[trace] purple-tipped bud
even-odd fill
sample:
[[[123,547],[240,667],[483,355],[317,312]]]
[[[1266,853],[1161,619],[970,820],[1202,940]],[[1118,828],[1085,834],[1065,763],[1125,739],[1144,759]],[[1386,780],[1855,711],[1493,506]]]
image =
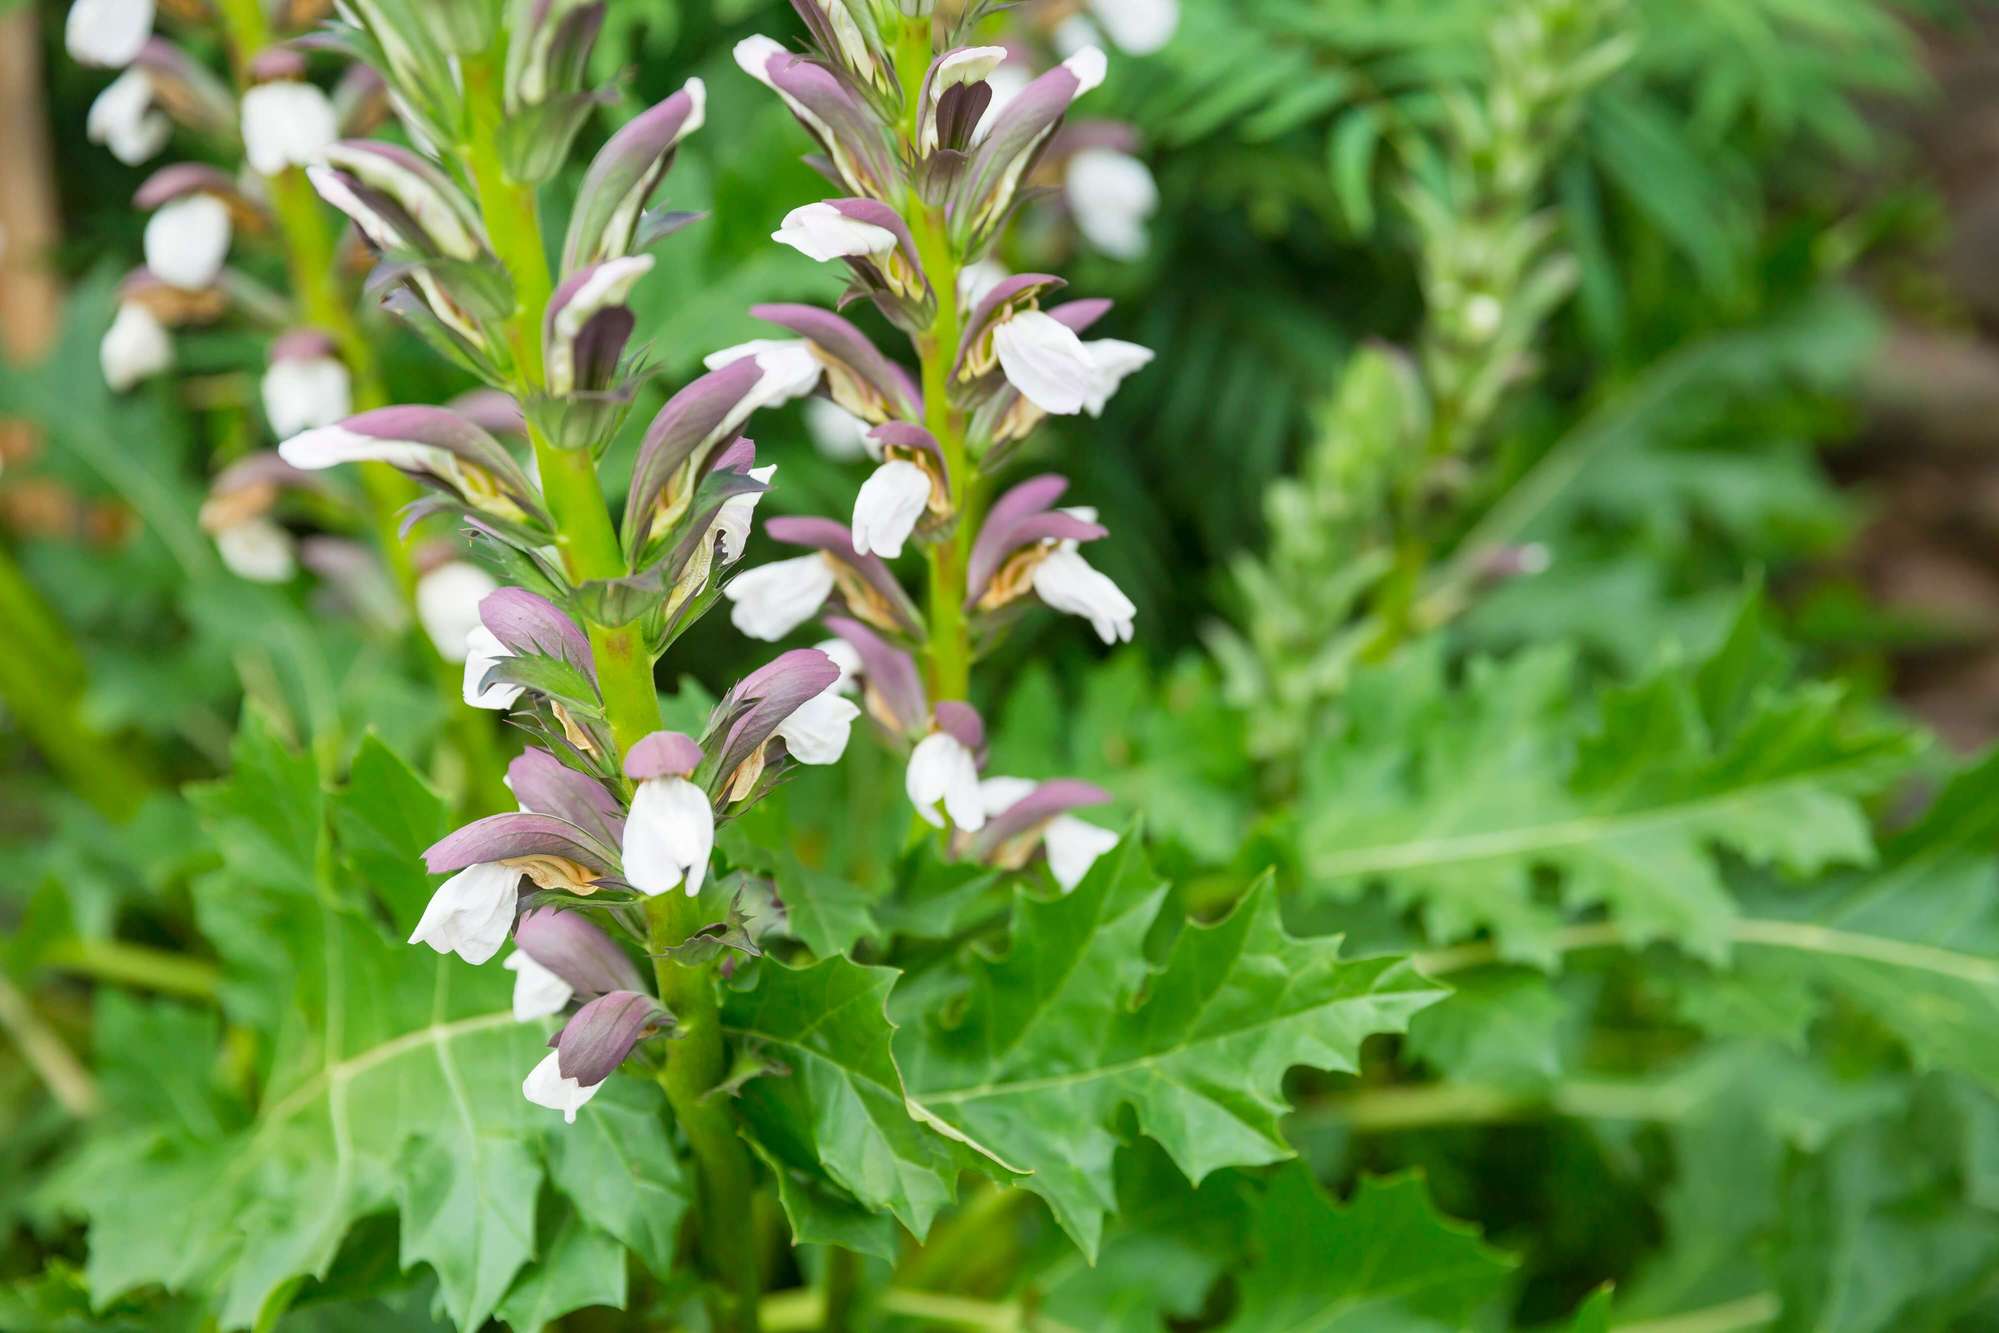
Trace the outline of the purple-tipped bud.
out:
[[[850,612],[885,630],[921,637],[921,616],[886,564],[875,555],[856,552],[849,526],[819,517],[789,516],[770,519],[763,527],[768,536],[784,544],[821,550],[833,559],[836,585]]]
[[[486,629],[511,653],[517,656],[545,656],[564,661],[595,678],[594,661],[586,635],[557,604],[526,589],[507,587],[489,594],[479,605],[480,618]]]
[[[313,169],[314,183],[331,204],[347,213],[377,248],[475,261],[486,253],[486,242],[477,210],[446,174],[422,156],[395,145],[369,140],[342,140],[327,146],[323,153],[324,166]],[[329,179],[347,187],[329,191]]]
[[[1003,845],[1034,836],[1050,821],[1073,810],[1106,804],[1111,800],[1110,794],[1092,784],[1073,779],[1058,779],[1037,784],[1029,794],[996,813],[978,834],[973,846],[974,855],[983,861]]]
[[[283,45],[268,46],[257,53],[250,61],[247,70],[250,81],[256,83],[303,80],[308,72],[306,58],[300,51]]]
[[[431,846],[424,854],[427,867],[432,874],[450,873],[477,864],[550,857],[574,862],[600,875],[617,873],[618,857],[580,827],[551,815],[521,812],[493,815],[464,826]]]
[[[813,648],[788,651],[742,680],[728,692],[710,716],[708,752],[717,755],[712,793],[729,800],[739,770],[752,759],[795,711],[839,681],[840,669],[826,654]]]
[[[669,777],[688,777],[699,767],[704,757],[700,744],[682,732],[658,731],[650,734],[632,746],[624,757],[625,775],[636,782]]]
[[[207,194],[231,203],[242,205],[244,200],[233,178],[216,168],[205,164],[179,163],[160,168],[149,176],[134,194],[133,205],[140,210],[152,211],[173,200],[197,194]]]
[[[647,203],[671,167],[678,144],[701,127],[705,119],[706,85],[694,78],[684,88],[635,118],[612,136],[593,161],[581,185],[563,248],[562,266],[565,273],[632,252]]]
[[[544,320],[544,351],[547,389],[554,395],[601,391],[611,383],[636,322],[626,303],[632,290],[654,264],[649,256],[627,256],[580,269],[558,286],[549,301]]]
[[[579,913],[542,907],[520,917],[515,934],[516,947],[557,976],[578,996],[590,998],[622,990],[639,990],[643,984],[637,967],[612,938]]]
[[[958,47],[941,54],[928,69],[920,92],[917,149],[922,157],[942,149],[960,151],[966,148],[992,100],[992,90],[986,79],[1008,56],[1005,46]]]
[[[824,364],[829,395],[842,407],[864,420],[877,424],[892,417],[921,418],[923,410],[921,396],[907,372],[884,356],[860,329],[836,314],[803,304],[771,304],[752,307],[750,313],[806,339]]]
[[[131,66],[143,76],[153,101],[175,121],[204,134],[231,135],[238,131],[237,101],[233,93],[209,69],[172,42],[155,36],[146,42]]]
[[[513,34],[507,69],[506,105],[510,113],[541,106],[579,89],[586,74],[588,59],[603,22],[606,7],[602,0],[532,0]],[[490,0],[475,0],[481,7],[490,10]]]
[[[1075,99],[1102,80],[1105,60],[1101,50],[1086,48],[1033,81],[1006,105],[959,177],[951,207],[953,223],[961,238],[973,241],[991,233],[1010,209],[1022,182]]]
[[[284,442],[279,449],[286,461],[304,470],[318,470],[350,462],[383,461],[454,493],[468,506],[513,521],[540,514],[533,486],[503,446],[470,421],[444,409],[419,404],[379,409],[349,418],[336,425],[307,431]]]
[[[692,495],[692,482],[712,450],[736,434],[759,400],[753,393],[763,373],[753,358],[746,357],[703,375],[675,394],[653,419],[640,446],[625,510],[624,527],[626,543],[635,552],[660,535],[684,513]]]
[[[1009,489],[989,510],[968,562],[966,607],[976,604],[1009,556],[1022,547],[1046,541],[1093,541],[1108,535],[1102,526],[1051,508],[1067,488],[1068,480],[1056,474],[1043,474]]]
[[[734,53],[740,68],[776,92],[826,152],[839,179],[855,192],[882,200],[888,197],[898,175],[883,124],[870,108],[830,70],[789,53],[768,37],[750,37],[738,44]]]
[[[917,665],[909,654],[891,645],[866,626],[845,617],[829,616],[824,623],[843,641],[852,647],[860,659],[863,696],[867,713],[892,734],[912,743],[928,732],[930,717],[929,705]]]
[[[608,993],[583,1006],[548,1043],[558,1052],[560,1074],[587,1088],[603,1082],[628,1056],[639,1040],[671,1024],[671,1016],[653,996],[631,989]]]
[[[982,756],[985,746],[985,730],[982,718],[970,704],[953,700],[945,700],[935,706],[935,720],[937,729],[950,735],[976,757]]]
[[[607,846],[617,846],[622,838],[624,820],[622,805],[600,782],[569,767],[545,750],[530,747],[508,765],[506,784],[525,811],[556,816],[586,831]]]

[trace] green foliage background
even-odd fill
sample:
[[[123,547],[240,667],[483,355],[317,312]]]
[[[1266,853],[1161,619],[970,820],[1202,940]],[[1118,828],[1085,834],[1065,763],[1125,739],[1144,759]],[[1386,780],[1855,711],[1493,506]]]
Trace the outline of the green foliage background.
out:
[[[1032,215],[1007,258],[1120,301],[1102,330],[1159,352],[1099,421],[1068,420],[1041,438],[1116,536],[1091,552],[1140,605],[1138,644],[1105,656],[1069,619],[1033,621],[982,671],[997,773],[1074,774],[1106,785],[1135,832],[1066,898],[905,852],[898,772],[866,749],[785,789],[727,836],[795,904],[788,941],[724,1018],[770,1065],[745,1072],[739,1106],[778,1203],[757,1243],[795,1286],[823,1282],[835,1248],[858,1254],[872,1328],[962,1327],[930,1295],[1043,1330],[1974,1329],[1999,1324],[1999,761],[1945,755],[1882,694],[1877,615],[1798,616],[1839,597],[1814,571],[1853,538],[1865,505],[1830,485],[1820,455],[1850,434],[1880,319],[1849,274],[1873,250],[1905,243],[1908,184],[1864,196],[1858,172],[1908,179],[1875,107],[1928,94],[1908,21],[1941,8],[1864,0],[1636,0],[1602,7],[1631,41],[1625,62],[1587,94],[1539,200],[1576,269],[1439,529],[1440,567],[1502,544],[1541,543],[1552,567],[1481,590],[1451,622],[1353,665],[1271,765],[1238,654],[1275,607],[1236,574],[1269,546],[1272,488],[1339,444],[1343,376],[1369,343],[1413,344],[1429,314],[1407,188],[1447,173],[1456,95],[1484,87],[1491,0],[1183,0],[1183,30],[1162,54],[1120,66],[1095,109],[1136,125],[1163,192],[1148,255],[1127,265],[1081,249],[1053,206]],[[435,745],[451,721],[405,651],[288,591],[230,579],[194,522],[207,477],[254,443],[255,340],[221,331],[183,341],[183,376],[113,399],[95,364],[115,277],[138,244],[129,173],[82,140],[83,109],[102,81],[50,52],[50,116],[62,169],[67,320],[46,363],[0,367],[0,409],[47,432],[29,474],[137,518],[119,541],[8,534],[10,552],[83,652],[63,687],[145,778],[102,799],[52,779],[29,717],[0,732],[0,965],[92,1072],[100,1101],[84,1127],[0,1044],[0,1329],[512,1329],[672,1327],[690,1303],[674,1257],[689,1185],[651,1084],[621,1078],[567,1129],[515,1095],[540,1039],[507,1021],[507,978],[400,945],[431,887],[416,859],[475,781]],[[618,0],[596,60],[625,76],[609,125],[701,74],[713,99],[669,192],[711,219],[662,253],[635,304],[668,386],[713,348],[759,335],[749,304],[837,295],[825,273],[767,238],[787,210],[820,196],[788,118],[729,61],[737,37],[798,30],[788,8],[760,0]],[[783,478],[769,512],[842,512],[855,478],[813,452],[795,415],[759,428]],[[717,616],[676,648],[678,708],[731,681],[759,656]],[[466,386],[404,346],[388,358],[398,399],[436,402]],[[1320,587],[1337,590],[1365,552],[1331,542]],[[118,940],[154,961],[119,972]]]

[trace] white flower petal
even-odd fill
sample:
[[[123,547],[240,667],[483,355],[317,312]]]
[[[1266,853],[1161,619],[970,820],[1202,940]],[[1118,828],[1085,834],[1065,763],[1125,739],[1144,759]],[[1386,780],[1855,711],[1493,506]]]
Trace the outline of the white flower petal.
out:
[[[1032,579],[1037,596],[1052,609],[1088,619],[1105,645],[1132,640],[1136,607],[1111,579],[1090,565],[1078,551],[1066,546],[1052,552],[1033,568]]]
[[[1120,839],[1118,834],[1071,815],[1063,814],[1052,820],[1044,831],[1043,842],[1051,872],[1065,892],[1075,888],[1098,858],[1116,846]]]
[[[1089,0],[1089,7],[1112,41],[1123,51],[1137,57],[1152,54],[1167,45],[1177,29],[1180,17],[1178,0]]]
[[[810,393],[818,384],[823,371],[822,365],[805,340],[764,340],[755,340],[717,351],[704,358],[704,366],[712,371],[747,357],[754,356],[762,375],[744,400],[743,416],[753,410],[780,405]]]
[[[774,240],[791,247],[815,261],[826,262],[849,257],[884,256],[896,249],[898,242],[894,233],[883,227],[849,218],[831,203],[821,202],[801,206],[787,214],[780,229],[772,234]]]
[[[950,823],[969,833],[983,827],[987,815],[981,796],[976,759],[966,747],[949,733],[938,731],[924,738],[913,748],[905,776],[906,792],[921,818],[935,827],[944,828],[947,813]]]
[[[1076,77],[1080,85],[1075,96],[1079,98],[1101,85],[1107,74],[1107,57],[1099,47],[1089,46],[1073,52],[1061,64]],[[1116,0],[1122,4],[1126,0]]]
[[[129,65],[138,55],[152,34],[155,15],[155,0],[75,0],[67,16],[65,27],[65,46],[70,56],[81,64],[118,68]]]
[[[622,838],[622,856],[626,881],[642,892],[651,896],[670,891],[684,881],[688,896],[697,894],[705,877],[714,841],[714,815],[707,794],[685,778],[652,778],[637,784]]]
[[[816,614],[834,590],[834,575],[829,563],[817,553],[760,566],[736,576],[723,589],[724,596],[732,603],[731,620],[739,631],[750,637],[764,641],[778,641]]]
[[[255,171],[271,176],[291,167],[305,167],[315,163],[324,149],[339,137],[338,115],[329,97],[315,85],[290,80],[255,85],[242,94],[241,127],[246,159]]]
[[[711,544],[719,539],[721,563],[731,564],[741,558],[751,531],[754,512],[765,492],[759,491],[731,497],[723,503],[710,529],[709,537]],[[750,469],[749,477],[768,485],[777,470],[776,464]]]
[[[998,326],[993,335],[994,346],[1005,377],[1028,400],[1043,411],[1057,415],[1074,415],[1099,393],[1099,377],[1095,363],[1076,332],[1044,312],[1025,309]]]
[[[562,1112],[566,1123],[574,1124],[577,1111],[594,1097],[603,1084],[581,1085],[577,1080],[560,1075],[559,1051],[550,1051],[528,1074],[522,1084],[522,1093],[527,1100],[536,1105]]]
[[[100,342],[100,364],[106,382],[114,392],[124,392],[142,379],[167,369],[173,362],[173,344],[166,330],[147,308],[135,303],[120,305],[112,324]]]
[[[1071,156],[1065,175],[1065,194],[1079,229],[1093,246],[1111,257],[1130,262],[1141,257],[1147,246],[1146,222],[1158,211],[1159,195],[1155,180],[1143,162],[1128,154],[1105,148],[1086,148]]]
[[[306,431],[335,424],[353,414],[351,377],[345,365],[335,357],[283,357],[271,363],[261,380],[261,396],[272,431],[281,441]]]
[[[451,560],[423,574],[413,591],[417,616],[426,633],[446,662],[465,662],[472,631],[482,628],[478,605],[500,585],[485,569],[463,560]]]
[[[482,688],[482,683],[490,670],[501,661],[512,655],[483,624],[477,624],[466,634],[464,644],[464,669],[462,691],[464,701],[468,706],[497,711],[506,711],[512,708],[524,692],[522,686],[501,682]]]
[[[171,136],[172,121],[155,105],[151,80],[144,71],[135,67],[126,70],[94,99],[85,119],[88,140],[105,145],[119,161],[129,166],[139,165],[158,154]]]
[[[517,949],[503,961],[503,966],[516,974],[512,1002],[513,1016],[517,1022],[528,1022],[560,1013],[573,996],[573,990],[559,975],[542,965],[527,954]]]
[[[1030,779],[1008,776],[992,776],[982,780],[980,784],[981,801],[988,816],[993,817],[1003,813],[1035,790],[1039,784]]]
[[[192,194],[165,203],[151,215],[143,232],[146,267],[160,280],[184,289],[202,289],[211,285],[219,274],[229,251],[232,229],[229,209],[223,201],[209,194]]]
[[[862,670],[862,660],[858,651],[844,639],[835,638],[818,643],[815,647],[830,658],[840,670],[840,676],[828,689],[828,693],[851,694],[857,689],[857,679]]]
[[[856,499],[852,522],[852,541],[857,554],[874,554],[886,558],[897,558],[926,508],[932,489],[930,477],[921,466],[901,458],[883,464],[862,485]]]
[[[268,518],[254,517],[228,525],[214,534],[215,545],[225,567],[239,577],[255,582],[276,584],[288,582],[294,575],[296,568],[294,540],[289,532]]]
[[[784,739],[788,754],[799,763],[809,765],[826,765],[838,762],[850,739],[852,723],[861,715],[857,705],[836,693],[837,684],[804,703],[777,727],[776,734]]]
[[[457,872],[436,890],[408,942],[427,944],[440,954],[455,952],[468,963],[482,964],[496,954],[507,938],[514,921],[521,871],[501,863],[479,863]]]
[[[804,407],[805,424],[815,447],[823,456],[836,461],[852,461],[868,456],[870,427],[868,423],[826,398],[813,397],[806,400]]]
[[[1098,339],[1084,345],[1091,362],[1095,377],[1090,392],[1083,405],[1086,412],[1093,417],[1098,416],[1125,378],[1147,365],[1155,358],[1152,351],[1137,344],[1115,339]]]

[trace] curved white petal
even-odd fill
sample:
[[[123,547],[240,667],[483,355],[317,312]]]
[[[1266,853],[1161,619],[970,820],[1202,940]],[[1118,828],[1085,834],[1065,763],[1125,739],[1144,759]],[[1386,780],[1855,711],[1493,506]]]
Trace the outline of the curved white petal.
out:
[[[1116,339],[1100,339],[1084,344],[1094,372],[1094,381],[1083,405],[1085,411],[1093,417],[1098,416],[1126,377],[1147,365],[1155,358],[1151,350],[1136,344]]]
[[[253,517],[229,525],[213,534],[217,551],[225,567],[237,576],[253,582],[278,584],[288,582],[296,572],[295,543],[290,533],[267,517]]]
[[[255,85],[244,93],[241,106],[241,126],[246,158],[253,169],[263,175],[273,175],[290,167],[311,166],[339,136],[338,115],[329,97],[316,86],[305,82],[281,81]]]
[[[483,568],[462,560],[452,560],[438,566],[419,577],[413,593],[418,620],[442,657],[449,662],[466,662],[470,637],[475,629],[482,629],[478,605],[499,587],[496,580]]]
[[[1146,222],[1158,211],[1159,195],[1155,179],[1142,161],[1128,154],[1105,148],[1087,148],[1072,155],[1065,172],[1065,195],[1080,231],[1093,246],[1111,257],[1131,262],[1142,256],[1147,246]]]
[[[804,703],[777,727],[776,734],[784,739],[788,754],[800,763],[810,765],[830,765],[841,758],[850,738],[852,724],[861,714],[856,704],[836,693],[837,681],[835,686]]]
[[[862,670],[862,660],[857,650],[844,639],[833,638],[814,645],[816,649],[829,657],[840,670],[840,676],[828,689],[829,693],[851,694],[858,688],[857,680]]]
[[[988,816],[998,816],[1033,792],[1039,784],[1030,779],[1001,775],[984,778],[980,784],[981,801]]]
[[[743,415],[760,408],[777,406],[810,393],[819,383],[824,368],[805,340],[780,340],[760,339],[719,350],[704,358],[704,366],[712,371],[747,357],[754,357],[762,375],[744,400]]]
[[[511,1008],[516,1022],[528,1022],[560,1013],[573,996],[573,990],[560,976],[517,949],[503,961],[503,966],[516,974]]]
[[[523,1081],[522,1092],[526,1100],[536,1105],[562,1112],[566,1123],[574,1124],[577,1111],[595,1095],[604,1083],[583,1086],[575,1079],[561,1076],[558,1051],[550,1051],[530,1072]]]
[[[70,56],[81,64],[123,68],[134,60],[152,34],[155,15],[155,0],[75,0],[67,16],[65,27],[65,46]]]
[[[932,490],[931,479],[921,466],[902,458],[882,464],[862,485],[856,499],[852,522],[852,541],[856,552],[863,555],[872,553],[885,558],[897,558],[925,510]]]
[[[804,406],[805,424],[814,446],[823,456],[836,461],[853,461],[869,455],[869,424],[828,399],[815,397],[807,400]]]
[[[848,217],[831,203],[819,202],[798,207],[787,214],[780,229],[772,234],[773,239],[791,247],[815,261],[826,262],[849,257],[886,255],[896,249],[898,242],[894,233],[885,228]]]
[[[721,507],[711,527],[710,542],[720,542],[719,557],[723,564],[732,564],[741,558],[751,531],[754,512],[765,491],[759,491],[730,497]],[[777,470],[776,463],[749,470],[749,477],[768,485]]]
[[[1052,820],[1044,831],[1043,842],[1051,873],[1065,892],[1075,888],[1098,858],[1116,846],[1120,839],[1118,834],[1071,815],[1063,814]]]
[[[209,194],[193,194],[167,202],[152,214],[144,230],[144,251],[147,268],[157,277],[173,286],[189,289],[206,288],[217,279],[228,253],[232,231],[229,209],[223,201]]]
[[[436,890],[408,942],[427,944],[440,954],[456,952],[467,963],[482,964],[496,954],[507,938],[514,921],[521,871],[501,863],[479,863],[457,872]]]
[[[682,777],[648,779],[638,784],[624,830],[621,850],[626,880],[647,896],[667,892],[683,883],[689,896],[697,895],[706,872],[714,841],[714,815],[706,793]]]
[[[1075,415],[1098,394],[1099,377],[1094,361],[1079,336],[1065,324],[1040,311],[1026,309],[999,325],[993,334],[994,346],[1006,380],[1035,406],[1054,415]]]
[[[1178,0],[1089,0],[1089,7],[1111,40],[1124,52],[1137,56],[1152,54],[1167,45],[1177,29],[1180,17]]]
[[[1077,550],[1065,546],[1052,552],[1033,568],[1032,579],[1036,594],[1052,609],[1088,619],[1105,645],[1132,640],[1136,607],[1111,579],[1090,565]]]
[[[912,751],[905,777],[906,792],[922,819],[940,829],[948,822],[969,833],[983,827],[986,817],[975,756],[956,738],[941,730],[922,739]]]
[[[261,380],[261,396],[272,431],[282,441],[308,430],[333,425],[353,414],[351,377],[344,363],[333,357],[285,357],[272,362]]]
[[[172,121],[155,105],[151,80],[143,70],[130,67],[93,99],[85,120],[88,140],[105,145],[119,161],[129,166],[139,165],[159,153],[171,135]]]
[[[832,568],[821,555],[812,554],[760,566],[736,576],[723,589],[724,596],[732,603],[731,620],[739,631],[762,641],[778,641],[816,614],[835,588]]]
[[[1075,51],[1062,61],[1062,66],[1070,71],[1077,79],[1080,85],[1075,95],[1078,99],[1101,85],[1107,74],[1107,55],[1097,46],[1087,46]],[[1116,0],[1117,4],[1127,0]]]
[[[134,303],[120,305],[112,324],[100,342],[100,364],[106,382],[114,392],[124,392],[142,379],[167,369],[173,362],[173,344],[166,330],[146,307]]]
[[[464,667],[462,691],[464,701],[468,706],[495,711],[506,711],[512,708],[524,692],[522,686],[500,682],[481,688],[488,672],[501,661],[512,655],[483,624],[477,624],[466,634],[464,642]]]

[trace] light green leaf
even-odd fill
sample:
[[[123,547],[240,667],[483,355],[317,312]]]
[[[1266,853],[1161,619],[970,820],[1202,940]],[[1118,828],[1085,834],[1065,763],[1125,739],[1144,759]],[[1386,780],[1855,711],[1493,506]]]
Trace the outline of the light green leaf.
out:
[[[1302,1166],[1279,1172],[1264,1195],[1252,1220],[1252,1237],[1261,1257],[1238,1276],[1239,1307],[1227,1333],[1452,1333],[1474,1326],[1473,1314],[1495,1298],[1512,1265],[1505,1257],[1485,1247],[1472,1229],[1449,1222],[1432,1208],[1424,1181],[1416,1175],[1363,1180],[1351,1203],[1343,1208],[1327,1199]]]
[[[1150,971],[1142,947],[1165,895],[1134,837],[1127,837],[1116,854],[1102,858],[1072,894],[1048,901],[1017,893],[1012,946],[1003,957],[972,961],[971,992],[960,1019],[912,1028],[897,1045],[915,1097],[938,1116],[1031,1174],[1020,1184],[1047,1199],[1064,1228],[1088,1254],[1096,1253],[1105,1214],[1115,1207],[1112,1170],[1120,1109],[1133,1107],[1138,1123],[1195,1183],[1219,1167],[1277,1162],[1292,1154],[1278,1130],[1284,1072],[1296,1065],[1351,1072],[1365,1036],[1404,1029],[1409,1016],[1443,994],[1401,958],[1341,960],[1338,939],[1297,939],[1284,932],[1268,882],[1259,883],[1224,922],[1184,929],[1161,970]]]
[[[548,1135],[550,1173],[557,1187],[567,1195],[584,1221],[618,1239],[638,1256],[656,1276],[666,1278],[673,1266],[680,1222],[690,1201],[690,1191],[667,1131],[670,1116],[662,1090],[654,1083],[628,1078],[609,1079],[574,1125],[553,1124]]]
[[[398,1163],[398,1198],[401,1220],[401,1261],[406,1268],[425,1262],[437,1273],[446,1307],[462,1327],[475,1327],[495,1308],[522,1264],[534,1253],[534,1215],[542,1171],[538,1158],[524,1140],[475,1136],[469,1138],[417,1136],[405,1142]]]
[[[936,1122],[909,1099],[890,1047],[894,1028],[886,1014],[886,999],[899,974],[892,969],[861,966],[836,956],[800,969],[767,960],[758,968],[754,988],[729,995],[723,1021],[738,1038],[764,1044],[789,1072],[756,1078],[742,1091],[742,1112],[768,1154],[782,1161],[815,1161],[831,1180],[869,1207],[887,1209],[919,1239],[925,1235],[938,1210],[953,1198],[958,1171],[983,1164],[978,1152],[951,1128]]]
[[[570,1214],[564,1216],[541,1258],[523,1273],[497,1309],[497,1316],[516,1333],[540,1333],[563,1314],[594,1305],[625,1309],[627,1297],[626,1253],[619,1241]]]
[[[1379,883],[1395,902],[1417,908],[1431,938],[1442,942],[1490,930],[1503,957],[1547,966],[1557,957],[1556,931],[1569,912],[1601,908],[1634,940],[1667,939],[1708,958],[1725,954],[1738,910],[1721,877],[1718,848],[1796,878],[1874,859],[1869,821],[1859,800],[1904,772],[1915,739],[1904,730],[1857,719],[1838,688],[1788,685],[1752,600],[1715,654],[1697,666],[1672,666],[1593,705],[1578,701],[1575,663],[1559,647],[1524,652],[1505,662],[1475,661],[1460,686],[1447,683],[1438,646],[1356,679],[1346,712],[1351,725],[1309,756],[1301,841],[1312,890],[1346,900]],[[1542,892],[1543,875],[1560,883],[1559,905]]]

